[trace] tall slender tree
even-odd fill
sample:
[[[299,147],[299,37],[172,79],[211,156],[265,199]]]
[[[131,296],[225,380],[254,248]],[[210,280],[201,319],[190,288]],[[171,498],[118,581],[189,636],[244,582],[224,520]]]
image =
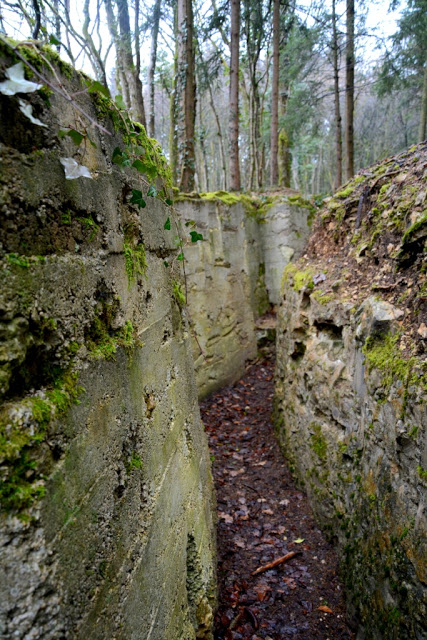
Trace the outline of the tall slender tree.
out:
[[[116,50],[116,74],[117,86],[123,97],[126,106],[130,107],[130,96],[127,79],[125,73],[125,67],[123,57],[123,50],[121,46],[116,16],[115,14],[112,0],[104,0],[106,12],[108,28]]]
[[[278,137],[279,139],[278,124],[279,92],[279,68],[280,46],[280,0],[273,0],[273,61],[272,80],[271,103],[271,133],[270,156],[271,169],[270,182],[272,186],[277,186],[279,178],[278,155]]]
[[[148,70],[149,94],[149,132],[150,136],[155,137],[155,76],[157,56],[158,37],[159,31],[161,12],[161,0],[155,0],[153,11],[152,26],[151,45],[150,62]]]
[[[140,77],[140,65],[138,65],[139,57],[139,35],[137,38],[137,65],[134,64],[132,49],[132,35],[130,25],[129,10],[127,0],[116,0],[118,11],[118,21],[120,34],[120,38],[117,44],[122,53],[122,59],[124,67],[124,72],[129,90],[130,109],[133,117],[145,127],[146,125],[145,110],[142,92],[142,83]],[[139,34],[138,12],[135,12],[136,27],[136,32]]]
[[[240,0],[231,0],[231,27],[230,50],[230,78],[229,101],[229,108],[230,112],[229,119],[230,164],[230,190],[240,191],[241,187],[239,152],[239,69],[240,21]]]
[[[339,71],[339,48],[336,11],[336,0],[332,0],[332,52],[333,64],[334,88],[335,129],[336,149],[336,162],[337,166],[336,175],[336,189],[342,184],[342,124],[340,102]]]
[[[421,142],[425,140],[427,135],[427,58],[424,67],[423,88],[421,106],[420,120],[418,137],[418,141]]]
[[[346,91],[345,95],[346,99],[346,126],[345,130],[346,134],[346,179],[349,180],[354,174],[354,82],[355,60],[354,35],[355,17],[355,0],[347,0],[346,9]]]
[[[195,64],[193,10],[192,0],[177,0],[178,52],[177,94],[178,102],[178,116],[177,120],[178,134],[178,146],[179,164],[181,173],[179,183],[180,189],[185,192],[193,191],[195,184],[195,149],[194,145],[196,102]]]
[[[420,106],[420,111],[418,133],[418,142],[426,139],[427,129],[427,0],[408,0],[407,5],[404,9],[398,24],[398,31],[392,36],[392,49],[386,57],[380,75],[379,91],[380,95],[398,89],[402,89],[418,98]]]

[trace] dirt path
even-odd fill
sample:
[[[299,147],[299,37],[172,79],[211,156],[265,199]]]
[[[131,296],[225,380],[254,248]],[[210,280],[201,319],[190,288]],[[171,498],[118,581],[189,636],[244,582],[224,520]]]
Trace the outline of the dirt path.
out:
[[[202,418],[209,436],[211,451],[214,457],[214,474],[218,499],[219,609],[216,619],[216,639],[279,640],[290,638],[297,640],[348,640],[354,637],[346,625],[343,591],[337,575],[337,556],[318,529],[305,496],[296,488],[274,437],[271,422],[274,361],[267,357],[263,362],[254,365],[236,385],[226,388],[202,403]],[[298,552],[295,556],[271,569],[252,577],[252,571],[291,552]]]

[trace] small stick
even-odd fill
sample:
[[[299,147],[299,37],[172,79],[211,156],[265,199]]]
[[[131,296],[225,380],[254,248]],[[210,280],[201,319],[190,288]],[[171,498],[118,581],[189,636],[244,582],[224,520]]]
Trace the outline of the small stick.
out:
[[[370,190],[371,192],[378,182],[384,178],[389,176],[398,174],[401,170],[401,168],[399,168],[399,169],[387,172],[377,178],[369,187],[369,192]]]
[[[256,569],[256,570],[251,573],[252,576],[262,573],[279,565],[302,553],[301,551],[292,551],[285,555],[269,563]]]

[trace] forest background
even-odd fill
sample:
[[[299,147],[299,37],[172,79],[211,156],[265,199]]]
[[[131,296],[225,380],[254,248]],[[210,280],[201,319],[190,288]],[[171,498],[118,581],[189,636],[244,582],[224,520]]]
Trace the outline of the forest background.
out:
[[[175,184],[183,191],[266,191],[289,186],[306,194],[329,194],[359,169],[426,138],[427,106],[427,0],[392,1],[391,5],[350,0],[331,0],[302,4],[291,0],[34,0],[3,0],[0,4],[0,40],[11,42],[10,38],[36,41],[37,46],[47,43],[76,68],[82,69],[107,88],[120,107],[126,106],[135,120],[143,124],[151,137],[158,139],[171,165]]]

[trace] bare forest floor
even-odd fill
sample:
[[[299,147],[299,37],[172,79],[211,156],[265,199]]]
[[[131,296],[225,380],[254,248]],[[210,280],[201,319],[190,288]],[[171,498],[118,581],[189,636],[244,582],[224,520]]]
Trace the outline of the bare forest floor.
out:
[[[251,367],[240,381],[205,400],[201,406],[202,418],[209,436],[218,503],[218,557],[219,607],[216,618],[215,638],[229,640],[279,640],[291,638],[295,640],[351,640],[354,636],[346,624],[343,588],[338,576],[338,562],[336,554],[317,526],[305,495],[296,487],[275,439],[271,419],[273,391],[274,359],[270,353]],[[289,554],[288,559],[254,576],[253,571]]]

